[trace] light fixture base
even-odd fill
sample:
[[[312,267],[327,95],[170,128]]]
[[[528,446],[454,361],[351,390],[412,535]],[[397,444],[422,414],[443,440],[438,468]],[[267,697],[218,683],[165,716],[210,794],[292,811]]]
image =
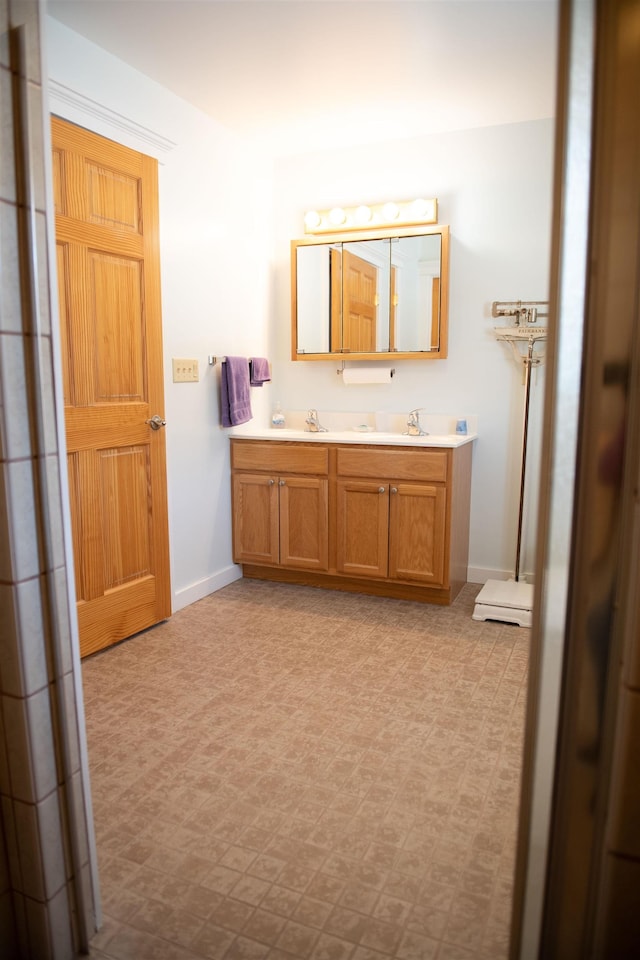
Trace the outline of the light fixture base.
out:
[[[438,202],[436,198],[419,199],[404,201],[385,201],[381,203],[366,205],[361,204],[353,207],[340,207],[336,206],[326,210],[310,210],[304,215],[305,234],[320,234],[381,228],[397,226],[404,227],[438,223]]]

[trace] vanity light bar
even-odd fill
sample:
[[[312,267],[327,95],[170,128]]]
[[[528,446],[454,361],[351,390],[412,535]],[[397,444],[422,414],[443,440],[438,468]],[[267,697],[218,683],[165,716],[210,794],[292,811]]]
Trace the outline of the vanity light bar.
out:
[[[404,201],[390,201],[382,203],[349,207],[337,207],[327,210],[311,210],[306,213],[304,218],[305,234],[318,234],[365,229],[374,229],[380,227],[406,226],[424,224],[434,224],[438,223],[437,198],[427,199],[419,198],[414,200]]]

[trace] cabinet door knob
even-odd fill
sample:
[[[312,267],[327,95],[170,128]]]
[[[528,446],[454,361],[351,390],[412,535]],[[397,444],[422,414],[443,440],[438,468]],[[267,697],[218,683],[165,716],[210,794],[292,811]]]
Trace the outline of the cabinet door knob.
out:
[[[279,482],[279,484],[281,487],[285,485],[286,483],[287,482],[283,479],[280,479]]]
[[[397,494],[398,490],[398,488],[393,486],[390,488],[390,492],[393,494]]]
[[[379,493],[381,494],[385,492],[385,488],[384,486],[380,486],[378,490]]]
[[[274,485],[275,484],[275,480],[272,478],[271,477],[268,481],[269,486],[270,485]]]

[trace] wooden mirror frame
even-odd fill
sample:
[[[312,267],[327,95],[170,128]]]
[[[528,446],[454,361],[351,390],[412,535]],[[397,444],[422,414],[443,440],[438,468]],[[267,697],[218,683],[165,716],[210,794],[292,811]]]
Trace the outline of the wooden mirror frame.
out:
[[[295,361],[346,360],[383,360],[414,359],[434,360],[447,358],[448,342],[449,264],[449,226],[436,224],[400,229],[364,230],[309,236],[291,241],[291,359]],[[345,351],[314,353],[298,352],[297,295],[297,251],[299,247],[315,245],[329,245],[333,243],[345,243],[368,240],[425,236],[439,234],[441,239],[440,301],[439,343],[437,349],[418,351],[385,351],[360,353]]]

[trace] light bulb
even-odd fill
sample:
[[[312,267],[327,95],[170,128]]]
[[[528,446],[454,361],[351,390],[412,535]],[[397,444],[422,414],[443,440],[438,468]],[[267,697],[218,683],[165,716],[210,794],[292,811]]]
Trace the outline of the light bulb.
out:
[[[397,219],[399,212],[399,208],[397,204],[393,202],[385,203],[382,209],[382,213],[385,220],[390,221]]]
[[[315,210],[311,210],[306,213],[304,219],[305,226],[309,229],[314,229],[318,227],[321,222],[321,218],[319,213]]]
[[[332,224],[337,225],[343,224],[346,219],[346,214],[344,210],[340,207],[336,207],[331,210],[329,214],[329,218]]]
[[[371,209],[366,205],[362,205],[357,207],[355,211],[354,216],[356,223],[360,224],[364,224],[368,223],[371,219],[372,215]]]

